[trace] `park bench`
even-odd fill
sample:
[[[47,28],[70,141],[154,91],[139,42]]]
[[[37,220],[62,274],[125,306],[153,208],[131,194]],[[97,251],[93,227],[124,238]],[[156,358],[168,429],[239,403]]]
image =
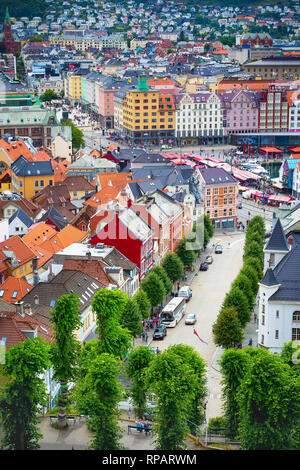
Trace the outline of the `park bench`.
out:
[[[130,434],[132,430],[135,430],[139,432],[145,432],[146,437],[148,434],[152,434],[152,429],[150,428],[139,427],[134,425],[128,425],[128,434]]]

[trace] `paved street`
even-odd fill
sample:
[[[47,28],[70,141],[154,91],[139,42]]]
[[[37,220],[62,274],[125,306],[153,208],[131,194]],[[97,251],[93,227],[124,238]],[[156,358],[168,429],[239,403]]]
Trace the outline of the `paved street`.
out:
[[[212,241],[213,244],[220,243],[223,247],[223,253],[219,255],[212,253],[214,261],[209,267],[208,271],[199,272],[192,282],[193,296],[186,308],[186,313],[195,313],[197,318],[195,329],[199,335],[203,340],[208,342],[208,345],[201,342],[193,333],[193,326],[185,325],[184,317],[174,329],[168,327],[168,333],[166,337],[163,341],[156,341],[152,342],[152,346],[157,344],[162,351],[170,345],[183,343],[193,346],[207,362],[208,370],[208,383],[209,393],[207,409],[207,414],[208,418],[221,415],[221,388],[220,383],[221,375],[212,365],[213,360],[216,353],[216,347],[213,341],[212,330],[212,325],[216,321],[220,307],[226,294],[229,290],[232,282],[234,280],[242,266],[242,251],[244,240],[244,233],[222,235],[224,234],[216,235]]]

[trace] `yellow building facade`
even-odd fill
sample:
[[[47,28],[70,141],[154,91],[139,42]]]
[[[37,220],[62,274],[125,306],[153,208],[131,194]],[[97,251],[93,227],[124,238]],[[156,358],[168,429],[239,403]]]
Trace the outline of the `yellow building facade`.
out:
[[[147,90],[147,81],[140,82],[137,90],[129,90],[126,94],[126,98],[123,103],[123,127],[126,138],[133,143],[140,143],[158,145],[165,143],[170,143],[174,141],[175,135],[175,107],[172,95],[164,94],[160,94],[158,90]]]

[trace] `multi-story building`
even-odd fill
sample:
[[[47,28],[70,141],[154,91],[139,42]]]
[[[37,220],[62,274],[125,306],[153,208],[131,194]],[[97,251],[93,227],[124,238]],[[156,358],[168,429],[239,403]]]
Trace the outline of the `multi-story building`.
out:
[[[223,125],[222,102],[219,96],[215,93],[203,92],[203,93],[179,95],[174,95],[174,100],[176,104],[176,129],[175,133],[178,143],[187,144],[207,142],[208,143],[219,143],[223,142]]]
[[[291,104],[289,108],[289,131],[292,132],[298,132],[300,129],[300,99],[295,99]]]
[[[237,36],[236,41],[237,39],[237,45],[245,46],[258,47],[272,47],[273,43],[273,41],[271,37],[268,33],[245,33],[241,36]]]
[[[8,9],[8,7],[7,6],[4,20],[3,33],[0,34],[0,52],[11,53],[17,54],[19,51],[21,47],[21,43],[19,39],[16,34],[12,31],[11,25],[11,21]]]
[[[235,91],[220,94],[223,105],[223,115],[224,135],[257,132],[258,124],[258,111],[259,107],[256,93],[243,90],[237,90]]]
[[[237,223],[238,184],[238,182],[232,175],[222,168],[208,168],[202,169],[200,168],[199,188],[202,199],[204,202],[205,214],[211,218],[213,224],[216,229],[223,228],[235,228]]]
[[[29,200],[42,189],[49,185],[52,186],[54,183],[54,170],[51,161],[29,161],[21,155],[11,166],[11,173],[12,191],[17,193]]]
[[[272,80],[281,79],[285,79],[289,77],[298,77],[300,73],[300,60],[296,57],[277,56],[273,57],[264,58],[260,60],[252,62],[248,62],[243,65],[244,72],[258,76],[264,79]]]
[[[288,100],[286,96],[286,91],[275,86],[271,86],[267,90],[262,91],[262,96],[259,100],[259,125],[258,129],[260,133],[267,132],[288,132],[289,117],[289,113]]]
[[[109,207],[105,210],[101,210],[92,217],[90,222],[91,230],[94,235],[91,239],[92,246],[100,243],[104,243],[110,246],[114,246],[131,261],[136,264],[140,271],[140,280],[148,274],[153,264],[153,232],[150,226],[133,209],[121,207],[117,204],[112,204],[113,207]]]
[[[49,147],[52,139],[52,127],[59,124],[55,112],[47,109],[36,106],[15,106],[10,108],[4,107],[0,108],[1,119],[0,120],[0,138],[8,134],[13,137],[31,137],[34,147]]]
[[[82,75],[72,74],[73,73],[68,73],[67,77],[64,81],[64,85],[65,97],[71,101],[74,102],[78,101],[78,102],[82,100]]]
[[[271,236],[264,249],[264,262],[265,274],[260,283],[259,294],[258,319],[258,346],[267,349],[273,353],[280,353],[285,343],[300,340],[300,287],[299,283],[300,275],[299,271],[300,263],[300,245],[299,232],[295,231],[290,232],[285,235],[280,221],[278,218]]]
[[[125,136],[128,141],[134,144],[146,144],[159,145],[165,143],[173,143],[175,138],[175,106],[173,96],[168,94],[164,94],[160,95],[159,91],[155,90],[149,90],[147,84],[147,77],[139,77],[137,89],[133,89],[126,92],[126,98],[123,104],[123,127]]]

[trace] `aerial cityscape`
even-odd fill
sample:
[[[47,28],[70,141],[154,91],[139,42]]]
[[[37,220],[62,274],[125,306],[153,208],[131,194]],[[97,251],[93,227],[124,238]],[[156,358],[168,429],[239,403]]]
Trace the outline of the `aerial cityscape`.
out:
[[[203,450],[226,451],[238,456],[238,451],[300,450],[300,4],[300,0],[279,1],[219,0],[131,0],[102,2],[98,0],[0,0],[0,449],[5,450],[104,450],[102,464],[137,465],[136,451],[148,453],[142,464],[196,464]]]

